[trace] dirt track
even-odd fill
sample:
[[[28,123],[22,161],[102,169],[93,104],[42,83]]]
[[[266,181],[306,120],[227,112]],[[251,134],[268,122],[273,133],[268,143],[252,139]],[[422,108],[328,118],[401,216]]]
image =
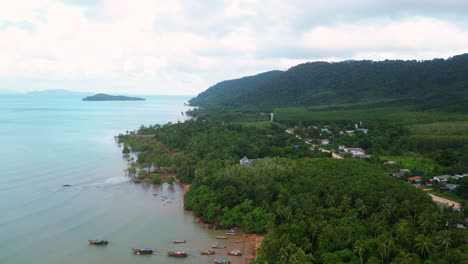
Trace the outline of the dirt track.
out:
[[[461,205],[458,203],[441,197],[431,194],[428,193],[428,195],[430,195],[434,201],[444,205],[446,206],[450,206],[456,209],[460,209]]]

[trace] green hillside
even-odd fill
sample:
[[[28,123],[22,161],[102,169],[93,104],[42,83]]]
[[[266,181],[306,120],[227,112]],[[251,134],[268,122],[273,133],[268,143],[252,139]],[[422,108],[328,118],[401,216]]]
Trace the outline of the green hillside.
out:
[[[420,110],[435,109],[447,111],[466,112],[465,107],[468,103],[468,53],[447,59],[436,59],[425,61],[404,61],[400,60],[372,61],[347,61],[331,63],[327,62],[314,62],[297,65],[284,72],[275,71],[235,80],[222,82],[210,88],[189,102],[193,105],[201,106],[266,107],[323,106],[333,108],[343,106],[347,108],[355,106],[372,105],[384,106],[395,105],[416,105]]]
[[[227,103],[230,104],[231,98],[235,98],[244,94],[251,90],[266,84],[271,80],[279,76],[284,72],[280,71],[270,71],[253,76],[245,77],[239,79],[223,81],[209,88],[204,92],[200,93],[197,97],[192,99],[189,101],[191,105],[200,105],[207,106],[222,105]]]

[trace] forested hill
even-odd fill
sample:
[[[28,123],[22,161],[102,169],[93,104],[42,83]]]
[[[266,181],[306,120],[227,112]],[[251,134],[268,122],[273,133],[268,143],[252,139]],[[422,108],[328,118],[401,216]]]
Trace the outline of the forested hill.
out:
[[[397,60],[375,61],[346,61],[333,63],[325,62],[314,62],[297,65],[284,72],[275,71],[235,80],[222,82],[210,88],[190,101],[191,105],[206,106],[259,106],[274,107],[336,105],[359,105],[384,103],[403,104],[413,104],[425,108],[439,108],[457,110],[453,105],[466,105],[468,100],[468,53],[447,59],[436,59],[424,61],[407,61]]]
[[[238,79],[223,81],[214,85],[209,88],[204,92],[200,93],[197,97],[190,100],[190,104],[193,105],[209,106],[210,105],[222,105],[230,101],[230,99],[243,95],[254,89],[263,85],[267,84],[270,80],[279,76],[284,72],[280,71],[269,71],[258,75],[245,77]]]

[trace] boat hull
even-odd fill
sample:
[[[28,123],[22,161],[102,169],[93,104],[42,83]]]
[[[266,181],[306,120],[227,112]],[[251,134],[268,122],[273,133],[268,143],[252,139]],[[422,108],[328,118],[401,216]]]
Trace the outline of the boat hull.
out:
[[[140,249],[132,248],[132,251],[136,254],[144,254],[148,255],[153,254],[153,250],[146,250],[146,249],[144,250]]]
[[[187,254],[184,252],[171,251],[169,252],[168,253],[169,256],[178,257],[187,257]]]
[[[89,243],[93,245],[106,245],[110,242],[106,241],[92,240],[91,240],[88,240]]]

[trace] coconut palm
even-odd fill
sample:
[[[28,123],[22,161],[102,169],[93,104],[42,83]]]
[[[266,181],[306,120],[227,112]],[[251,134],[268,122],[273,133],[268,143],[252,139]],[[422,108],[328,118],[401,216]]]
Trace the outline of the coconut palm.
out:
[[[445,248],[445,252],[447,255],[448,249],[453,243],[453,241],[451,237],[452,234],[451,233],[449,230],[442,230],[444,231],[440,231],[437,238],[438,242]]]
[[[363,255],[365,251],[364,244],[363,245],[362,241],[356,241],[354,244],[353,249],[354,253],[357,253],[359,255],[361,264],[363,264]]]
[[[432,239],[428,236],[427,236],[420,234],[415,239],[415,246],[419,254],[424,257],[427,258],[427,257],[431,252],[434,247],[435,247],[431,240]]]
[[[413,262],[413,258],[412,258],[410,253],[406,253],[402,251],[401,251],[395,259],[396,260],[394,260],[396,264],[412,264]]]
[[[394,245],[393,237],[388,233],[379,236],[377,244],[377,250],[382,259],[382,263],[384,263],[384,259],[389,255]]]

